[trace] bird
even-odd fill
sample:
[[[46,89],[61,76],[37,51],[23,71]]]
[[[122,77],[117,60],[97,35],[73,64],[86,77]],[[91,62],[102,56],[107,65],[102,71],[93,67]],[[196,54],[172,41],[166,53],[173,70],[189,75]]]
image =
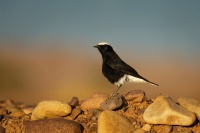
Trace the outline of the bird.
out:
[[[155,86],[159,86],[159,85],[148,80],[140,75],[137,71],[122,60],[113,49],[111,45],[106,42],[101,42],[94,46],[93,47],[97,48],[100,53],[102,57],[103,62],[102,65],[102,71],[103,75],[107,78],[109,82],[116,85],[116,88],[111,97],[114,97],[121,86],[125,84],[130,82],[141,83],[148,83]]]

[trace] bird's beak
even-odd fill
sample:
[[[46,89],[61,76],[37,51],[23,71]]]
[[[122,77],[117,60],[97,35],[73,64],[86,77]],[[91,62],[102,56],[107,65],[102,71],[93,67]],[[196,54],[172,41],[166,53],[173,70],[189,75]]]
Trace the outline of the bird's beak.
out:
[[[96,45],[92,47],[99,48],[99,47],[100,46]]]

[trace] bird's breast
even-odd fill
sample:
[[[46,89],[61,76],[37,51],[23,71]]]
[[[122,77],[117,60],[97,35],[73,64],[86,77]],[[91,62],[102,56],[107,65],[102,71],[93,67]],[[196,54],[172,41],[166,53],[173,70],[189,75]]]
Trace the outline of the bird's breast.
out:
[[[125,73],[118,81],[114,83],[116,86],[120,86],[126,84],[129,80],[127,75]]]
[[[114,83],[118,81],[122,76],[123,78],[124,73],[121,72],[111,68],[109,65],[104,64],[102,68],[102,72],[105,77],[112,83]]]
[[[117,86],[126,84],[128,82],[133,82],[138,83],[147,82],[144,80],[139,78],[126,74],[124,74],[123,77],[121,77],[117,82],[113,83]]]

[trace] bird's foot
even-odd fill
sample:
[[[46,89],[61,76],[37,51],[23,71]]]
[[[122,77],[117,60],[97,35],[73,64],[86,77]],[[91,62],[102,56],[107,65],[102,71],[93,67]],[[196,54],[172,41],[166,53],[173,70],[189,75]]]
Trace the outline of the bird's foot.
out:
[[[120,94],[118,93],[113,93],[112,96],[107,99],[107,100],[111,100],[111,99],[119,97]]]

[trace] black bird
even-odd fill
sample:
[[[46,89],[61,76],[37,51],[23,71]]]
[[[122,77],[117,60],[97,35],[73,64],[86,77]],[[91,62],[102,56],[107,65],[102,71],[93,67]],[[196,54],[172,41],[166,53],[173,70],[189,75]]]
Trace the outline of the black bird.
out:
[[[106,42],[100,42],[98,45],[94,46],[96,49],[97,47],[102,56],[103,61],[102,70],[103,75],[113,84],[115,84],[117,87],[112,95],[112,97],[115,95],[120,87],[128,82],[141,82],[148,83],[152,85],[158,86],[158,84],[151,82],[138,74],[138,72],[133,68],[124,62],[116,53],[111,46]]]

